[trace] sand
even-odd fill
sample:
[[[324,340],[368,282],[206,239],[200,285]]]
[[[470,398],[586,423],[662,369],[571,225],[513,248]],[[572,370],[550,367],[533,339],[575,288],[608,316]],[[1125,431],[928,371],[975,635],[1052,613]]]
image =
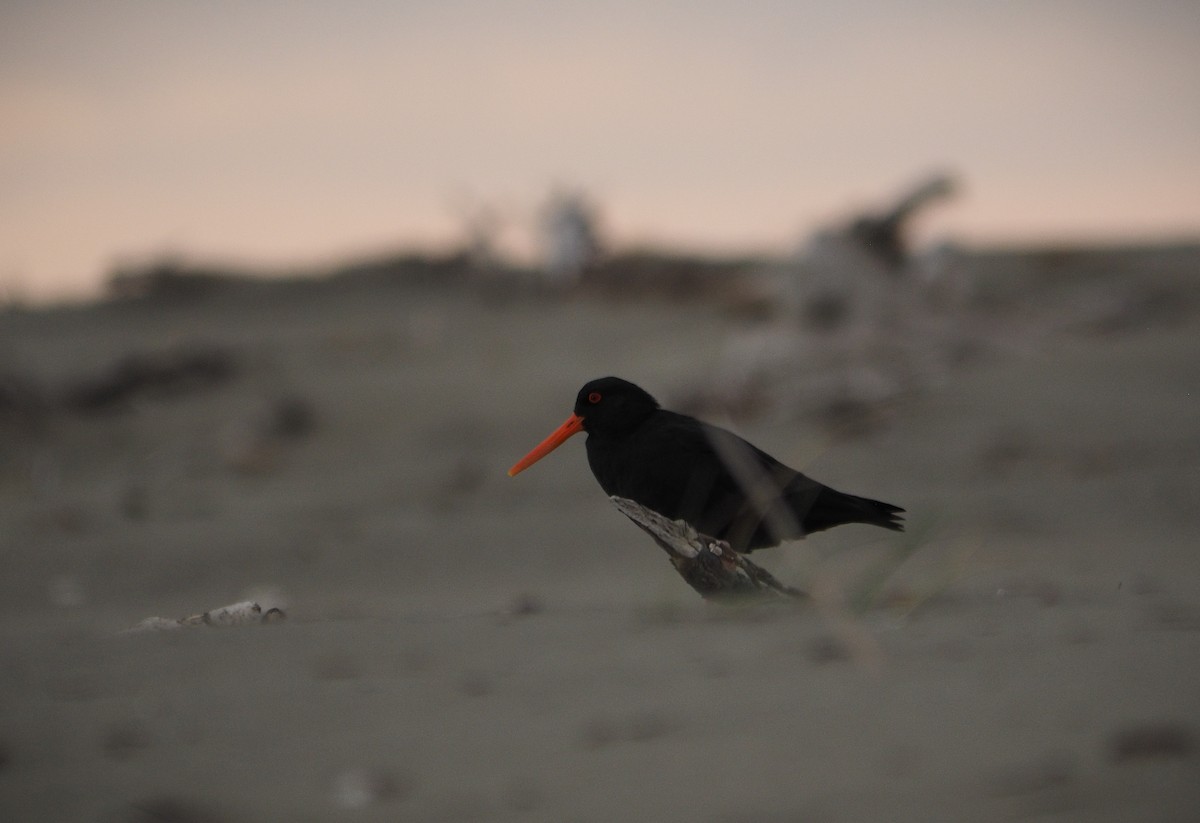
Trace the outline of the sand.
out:
[[[872,427],[834,438],[815,416],[776,409],[733,421],[755,443],[829,484],[907,507],[910,527],[904,536],[853,525],[754,556],[782,580],[813,592],[800,608],[705,604],[673,572],[662,552],[612,507],[587,471],[581,437],[513,480],[504,471],[566,416],[578,386],[591,377],[617,373],[679,403],[706,387],[750,322],[713,301],[525,294],[499,299],[496,288],[367,282],[224,288],[189,298],[131,300],[73,308],[8,310],[0,318],[0,366],[30,378],[51,400],[81,375],[101,375],[124,354],[204,346],[230,353],[237,368],[230,379],[137,397],[100,414],[53,410],[3,418],[0,609],[0,819],[16,821],[507,820],[551,821],[1194,820],[1200,807],[1200,285],[1195,254],[1163,275],[1120,260],[1099,277],[1004,280],[1006,258],[989,263],[993,282],[1022,283],[985,302],[991,345],[884,404]],[[285,622],[123,633],[149,616],[177,618],[247,599],[284,608]],[[1170,310],[1143,312],[1122,299],[1156,283]]]

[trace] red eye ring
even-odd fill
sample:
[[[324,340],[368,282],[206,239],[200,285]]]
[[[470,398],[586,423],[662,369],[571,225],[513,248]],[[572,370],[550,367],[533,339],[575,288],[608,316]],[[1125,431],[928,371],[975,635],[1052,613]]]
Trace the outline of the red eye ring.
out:
[[[602,395],[598,392],[592,391],[588,396],[588,402],[593,405],[598,403],[602,400]]]

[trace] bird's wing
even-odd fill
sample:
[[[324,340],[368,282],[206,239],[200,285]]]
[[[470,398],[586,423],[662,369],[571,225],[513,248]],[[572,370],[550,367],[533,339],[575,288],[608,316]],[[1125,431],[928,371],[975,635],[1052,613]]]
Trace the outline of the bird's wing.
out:
[[[713,456],[723,468],[719,492],[724,502],[713,507],[726,521],[721,535],[737,547],[746,549],[777,544],[780,540],[803,537],[805,531],[790,499],[793,489],[812,484],[814,497],[821,486],[732,432],[707,424],[699,424]]]

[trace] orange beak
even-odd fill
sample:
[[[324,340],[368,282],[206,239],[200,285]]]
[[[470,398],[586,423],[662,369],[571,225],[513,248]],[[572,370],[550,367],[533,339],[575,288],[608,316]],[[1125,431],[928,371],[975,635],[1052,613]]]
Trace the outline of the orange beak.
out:
[[[563,424],[532,450],[507,472],[510,477],[514,476],[544,457],[558,447],[573,435],[583,430],[584,419],[580,415],[572,414]]]

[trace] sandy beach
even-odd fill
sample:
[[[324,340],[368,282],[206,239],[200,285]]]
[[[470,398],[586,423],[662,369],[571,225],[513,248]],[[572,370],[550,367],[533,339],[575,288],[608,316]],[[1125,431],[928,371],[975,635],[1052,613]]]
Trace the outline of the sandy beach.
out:
[[[975,287],[956,315],[944,365],[867,408],[866,424],[847,434],[826,411],[775,401],[725,415],[697,398],[719,396],[751,344],[787,333],[786,319],[760,317],[722,296],[624,295],[588,287],[556,293],[401,277],[233,286],[59,308],[6,308],[0,316],[3,454],[0,463],[0,819],[8,821],[699,821],[706,823],[809,821],[1195,821],[1200,804],[1200,254],[1191,246],[1168,254],[978,255],[967,262]],[[777,577],[812,594],[799,606],[706,604],[677,577],[660,549],[615,510],[591,477],[579,437],[515,479],[505,470],[566,417],[581,383],[609,373],[635,380],[668,405],[709,417],[825,483],[907,508],[906,534],[852,525],[753,555]],[[207,352],[181,382],[107,401],[93,385],[125,357]],[[287,619],[265,625],[126,632],[147,617],[180,618],[246,599],[284,610]],[[788,348],[787,385],[820,386],[825,360]],[[769,398],[787,397],[777,357],[763,384]]]

